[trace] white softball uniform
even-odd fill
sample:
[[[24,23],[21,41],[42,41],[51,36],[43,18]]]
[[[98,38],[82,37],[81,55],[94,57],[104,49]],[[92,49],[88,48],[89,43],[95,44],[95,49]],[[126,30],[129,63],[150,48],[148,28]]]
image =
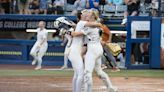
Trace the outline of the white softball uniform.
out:
[[[101,62],[102,64],[101,58],[103,54],[103,50],[102,46],[100,42],[99,29],[97,28],[86,27],[83,32],[87,37],[88,39],[87,48],[87,52],[85,58],[85,65],[84,76],[85,88],[85,92],[92,92],[92,84],[93,86],[92,78],[92,74],[94,67],[97,74],[103,81],[107,87],[108,88],[110,89],[112,86],[111,81],[109,79],[108,75],[103,71],[101,67]]]
[[[70,49],[70,47],[72,43],[72,36],[68,34],[65,34],[65,38],[67,38],[68,42],[67,40],[67,45],[66,45],[64,54],[69,55]]]
[[[64,57],[64,67],[67,67],[68,61],[68,57],[70,52],[70,48],[72,41],[72,36],[68,34],[66,34],[64,35],[67,40],[67,45],[65,46]]]
[[[42,32],[39,27],[37,30],[37,40],[32,48],[30,52],[30,55],[34,57],[33,58],[37,61],[38,61],[37,67],[38,66],[42,67],[41,66],[42,62],[42,58],[46,52],[48,47],[47,38],[48,34],[45,28],[44,30],[43,28]],[[37,47],[40,46],[40,48]],[[42,42],[42,46],[41,44]]]
[[[73,88],[73,92],[81,92],[81,87],[83,78],[84,70],[83,60],[81,55],[83,43],[83,36],[79,36],[77,37],[73,37],[72,43],[70,48],[69,59],[71,61],[73,69],[74,69],[73,86],[72,84]],[[86,21],[79,21],[77,24],[75,31],[75,32],[77,31],[81,31],[84,27],[86,23]]]

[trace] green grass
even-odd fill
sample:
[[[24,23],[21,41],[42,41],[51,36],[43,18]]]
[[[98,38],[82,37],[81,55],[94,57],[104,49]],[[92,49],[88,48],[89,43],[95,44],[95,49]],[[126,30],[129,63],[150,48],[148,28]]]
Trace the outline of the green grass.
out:
[[[0,77],[6,76],[9,77],[20,76],[24,76],[22,77],[27,76],[27,77],[30,76],[72,76],[73,74],[73,72],[71,71],[65,71],[53,70],[49,71],[51,70],[47,71],[49,70],[39,70],[37,71],[33,70],[0,70]]]
[[[164,70],[123,70],[120,72],[112,73],[108,70],[105,71],[110,75],[108,76],[119,77],[163,77],[164,79]]]
[[[37,71],[33,70],[0,70],[0,77],[18,77],[16,76],[24,77],[39,76],[48,76],[63,77],[72,77],[73,75],[73,71],[63,70],[65,71],[57,70],[50,70],[52,71],[48,70],[50,71],[46,70],[41,70]],[[160,78],[158,77],[164,78],[164,70],[121,70],[121,72],[111,72],[111,70],[105,70],[105,72],[106,72],[110,75],[108,76],[115,77],[156,77]]]

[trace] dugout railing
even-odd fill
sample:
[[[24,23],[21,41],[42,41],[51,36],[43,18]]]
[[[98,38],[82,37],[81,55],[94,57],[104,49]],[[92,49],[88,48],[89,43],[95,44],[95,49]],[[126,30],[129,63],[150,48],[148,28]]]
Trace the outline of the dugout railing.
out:
[[[161,59],[161,52],[160,52],[162,48],[160,47],[162,42],[162,37],[163,37],[162,33],[164,30],[161,30],[161,22],[162,18],[156,17],[128,17],[127,27],[127,31],[126,48],[126,67],[129,68],[139,69],[148,68],[162,68],[161,65],[163,61]],[[140,52],[141,49],[140,48],[142,44],[144,51],[146,51],[146,53],[142,54],[142,51]]]

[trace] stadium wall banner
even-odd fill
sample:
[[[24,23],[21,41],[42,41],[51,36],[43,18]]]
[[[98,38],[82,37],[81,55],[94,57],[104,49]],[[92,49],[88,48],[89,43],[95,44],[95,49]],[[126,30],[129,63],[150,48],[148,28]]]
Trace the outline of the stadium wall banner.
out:
[[[13,29],[11,30],[16,29],[33,29],[39,27],[37,26],[39,21],[34,21],[20,20],[22,21],[14,20],[4,20],[6,21],[1,21],[0,24],[0,29],[7,30]],[[46,24],[46,28],[49,29],[53,29],[54,28],[53,23],[53,21],[47,21]]]
[[[0,30],[3,31],[8,31],[21,30],[30,29],[34,29],[38,27],[38,22],[41,21],[45,21],[46,23],[46,28],[49,29],[54,29],[54,22],[56,18],[60,17],[61,16],[51,15],[0,15]],[[76,19],[76,17],[74,16],[64,16],[75,21]]]
[[[160,45],[161,49],[161,64],[160,64],[162,69],[163,67],[164,69],[164,19],[162,19],[161,28],[161,47]]]

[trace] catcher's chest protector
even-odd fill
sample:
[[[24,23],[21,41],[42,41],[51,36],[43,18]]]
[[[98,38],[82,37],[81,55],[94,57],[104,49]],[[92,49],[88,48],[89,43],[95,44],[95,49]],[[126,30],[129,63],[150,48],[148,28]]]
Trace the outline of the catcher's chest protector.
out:
[[[109,40],[110,32],[109,28],[105,25],[101,26],[103,33],[102,31],[102,35],[101,38],[102,36],[102,41],[108,42],[107,41]]]

